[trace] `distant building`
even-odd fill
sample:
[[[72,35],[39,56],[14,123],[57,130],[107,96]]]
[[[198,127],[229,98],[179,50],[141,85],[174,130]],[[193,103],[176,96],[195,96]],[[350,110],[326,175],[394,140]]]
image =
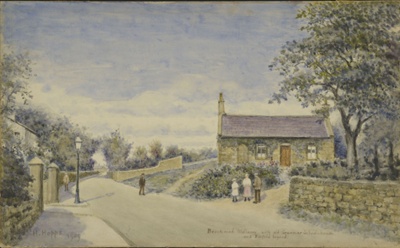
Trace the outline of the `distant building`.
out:
[[[13,133],[16,138],[20,141],[22,146],[34,148],[38,146],[38,139],[37,135],[33,130],[22,124],[18,122],[11,116],[5,118],[5,120],[7,125]]]
[[[334,135],[329,118],[325,118],[316,116],[261,116],[239,115],[229,115],[225,113],[223,95],[220,93],[218,105],[218,135],[217,139],[218,157],[219,164],[243,164],[248,163],[265,164],[269,164],[271,158],[282,166],[289,166],[314,161],[330,161],[334,160]]]

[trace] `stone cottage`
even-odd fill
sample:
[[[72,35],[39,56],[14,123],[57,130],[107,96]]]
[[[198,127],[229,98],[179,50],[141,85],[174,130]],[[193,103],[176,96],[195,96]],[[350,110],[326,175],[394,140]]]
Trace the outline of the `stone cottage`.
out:
[[[12,116],[7,116],[5,119],[7,125],[14,134],[14,135],[19,142],[24,146],[35,148],[38,146],[38,138],[36,132],[24,125],[16,121],[14,116],[10,115]]]
[[[248,163],[265,164],[269,164],[271,159],[282,166],[289,166],[314,161],[334,161],[334,136],[331,124],[329,118],[325,118],[317,116],[271,116],[229,115],[225,113],[223,94],[220,93],[218,105],[218,134],[217,138],[218,158],[218,164],[244,164]]]

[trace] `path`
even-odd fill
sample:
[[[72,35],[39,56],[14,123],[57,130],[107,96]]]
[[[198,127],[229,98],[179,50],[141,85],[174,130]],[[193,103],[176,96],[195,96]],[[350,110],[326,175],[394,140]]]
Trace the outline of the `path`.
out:
[[[170,194],[177,191],[181,185],[190,180],[197,177],[205,171],[205,170],[215,166],[213,163],[205,163],[205,165],[204,166],[197,169],[197,170],[190,174],[184,177],[183,177],[177,181],[170,187],[164,191],[162,192],[165,193]],[[208,160],[210,161],[206,161],[206,162],[210,162],[215,160]],[[203,160],[202,162],[204,162]]]
[[[84,201],[80,204],[74,204],[75,195],[68,191],[64,191],[62,186],[60,189],[60,203],[45,205],[44,211],[31,229],[23,236],[21,241],[19,241],[18,246],[23,247],[98,247],[102,246],[111,247],[127,247],[131,245],[130,241],[126,241],[118,234],[118,230],[114,230],[104,221],[98,217],[94,216],[88,204]],[[71,187],[75,184],[70,183]]]
[[[266,246],[293,247],[297,246],[318,247],[395,247],[399,244],[388,242],[384,240],[363,237],[324,229],[310,224],[282,218],[277,212],[280,203],[286,201],[288,194],[288,185],[267,191],[266,197],[260,205],[242,201],[235,204],[228,199],[219,200],[208,202],[199,202],[175,197],[165,194],[149,194],[140,197],[136,188],[102,177],[97,177],[81,182],[81,196],[89,206],[94,215],[99,217],[115,229],[126,240],[130,240],[132,244],[140,246],[244,246]]]

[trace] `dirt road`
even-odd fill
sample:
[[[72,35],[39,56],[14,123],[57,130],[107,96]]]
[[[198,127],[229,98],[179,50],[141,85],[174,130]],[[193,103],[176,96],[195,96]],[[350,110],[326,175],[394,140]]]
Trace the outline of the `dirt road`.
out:
[[[97,177],[81,182],[81,198],[86,200],[94,214],[104,220],[133,244],[140,246],[232,246],[294,247],[296,246],[317,247],[396,247],[398,244],[378,239],[366,238],[321,228],[313,225],[283,218],[277,211],[280,203],[287,201],[288,193],[288,185],[264,192],[264,199],[261,204],[254,204],[250,202],[244,202],[232,203],[229,199],[225,199],[207,202],[200,202],[175,197],[165,194],[149,194],[140,197],[136,188],[102,177]]]

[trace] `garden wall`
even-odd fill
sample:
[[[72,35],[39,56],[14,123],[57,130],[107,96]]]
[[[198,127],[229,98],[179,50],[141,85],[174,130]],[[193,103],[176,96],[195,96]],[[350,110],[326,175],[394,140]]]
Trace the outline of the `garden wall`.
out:
[[[327,179],[322,179],[298,177],[293,177],[290,182],[289,203],[292,208],[297,209],[303,209],[311,212],[328,213],[335,213],[340,215],[358,219],[390,227],[400,238],[400,184],[396,182],[380,182],[358,181],[349,182],[345,181],[338,181]]]
[[[118,171],[108,172],[108,177],[109,177],[116,181],[123,181],[132,178],[140,176],[143,173],[148,174],[152,174],[158,172],[177,169],[181,169],[182,167],[182,156],[178,156],[178,157],[160,161],[158,165],[154,167],[148,168],[138,169],[126,171]]]
[[[2,229],[1,234],[2,239],[0,242],[3,242],[5,244],[11,244],[17,240],[21,236],[31,227],[33,226],[35,222],[39,217],[41,212],[38,200],[22,202],[19,206],[2,206],[2,215],[4,219],[1,221],[3,226],[0,229]]]

